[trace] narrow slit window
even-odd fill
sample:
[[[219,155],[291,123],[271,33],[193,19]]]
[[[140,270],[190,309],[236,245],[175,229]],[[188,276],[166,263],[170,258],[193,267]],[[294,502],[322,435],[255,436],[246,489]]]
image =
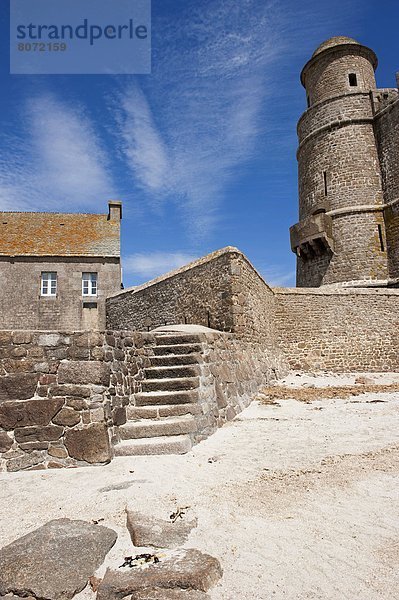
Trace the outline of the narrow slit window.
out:
[[[311,102],[309,94],[308,93],[306,97],[307,99],[307,107],[309,108],[311,104]]]
[[[357,87],[357,75],[354,73],[350,73],[349,76],[349,83],[350,87]]]
[[[323,175],[324,189],[324,194],[327,198],[328,192],[328,183],[327,172],[325,171],[323,171]]]
[[[378,230],[380,245],[382,253],[383,252],[385,251],[385,246],[383,237],[382,228],[380,224],[378,226]]]

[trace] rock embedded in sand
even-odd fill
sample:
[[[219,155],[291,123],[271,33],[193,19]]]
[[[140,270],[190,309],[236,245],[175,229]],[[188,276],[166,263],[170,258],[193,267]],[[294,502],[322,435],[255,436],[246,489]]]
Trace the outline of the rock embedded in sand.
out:
[[[117,535],[113,530],[83,521],[64,519],[58,519],[49,522],[38,529],[18,539],[0,550],[0,595],[11,593],[21,596],[33,596],[42,600],[68,600],[85,587],[89,578],[104,561],[107,554],[117,539]]]
[[[127,510],[127,527],[133,544],[138,547],[145,547],[149,546],[163,548],[175,548],[185,543],[192,529],[197,527],[197,519],[186,520],[185,518],[179,519],[175,522],[159,519],[139,513],[135,511]]]
[[[127,596],[139,591],[150,590],[158,588],[170,590],[193,590],[206,592],[222,577],[222,571],[219,561],[215,558],[194,549],[179,551],[156,564],[151,564],[147,567],[125,571],[116,571],[108,569],[103,580],[98,589],[97,600],[113,600]]]

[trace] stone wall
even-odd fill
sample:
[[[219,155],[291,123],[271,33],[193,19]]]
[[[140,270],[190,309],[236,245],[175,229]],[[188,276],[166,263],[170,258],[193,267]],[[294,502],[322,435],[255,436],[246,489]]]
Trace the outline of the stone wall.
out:
[[[133,288],[112,296],[107,301],[107,326],[111,329],[135,329],[144,331],[165,325],[180,324],[195,324],[233,333],[245,340],[264,345],[276,353],[275,337],[273,320],[274,310],[274,293],[243,254],[236,248],[227,247],[211,254],[202,259],[137,288]]]
[[[113,446],[120,441],[118,428],[129,420],[143,418],[135,396],[142,391],[146,368],[150,367],[156,341],[156,332],[109,331],[105,332],[57,332],[0,331],[0,470],[11,471],[82,466],[109,462],[113,456]],[[195,415],[196,429],[192,434],[192,441],[196,443],[206,438],[225,422],[230,420],[249,403],[260,386],[286,373],[286,367],[280,352],[272,354],[261,342],[244,341],[231,334],[213,331],[196,335],[202,349],[198,356],[200,371],[199,399]]]
[[[388,249],[389,267],[389,275],[391,279],[399,279],[399,100],[397,100],[375,116],[375,129],[383,180],[384,190],[384,197],[387,207],[385,210],[385,223]]]
[[[226,248],[141,286],[125,290],[108,298],[106,302],[108,329],[122,329],[147,331],[163,325],[193,323],[224,331],[231,331],[233,327],[231,304],[231,249]]]
[[[1,256],[0,261],[0,329],[12,329],[53,330],[57,331],[66,330],[105,329],[105,298],[110,294],[120,289],[120,261],[116,258],[110,258],[40,257],[16,257],[12,258]],[[98,296],[82,298],[82,272],[98,272]],[[41,296],[41,272],[57,272],[57,297]],[[96,308],[84,308],[85,302],[98,304]]]
[[[280,345],[292,369],[307,371],[327,370],[340,372],[361,371],[399,371],[399,337],[397,333],[399,325],[399,290],[369,289],[350,290],[321,288],[313,289],[294,289],[275,289],[276,297],[276,325]]]
[[[211,333],[204,336],[204,350],[202,358],[202,371],[200,393],[202,413],[197,417],[198,431],[194,438],[195,443],[211,435],[219,427],[231,420],[245,408],[256,396],[258,390],[267,383],[282,376],[287,372],[286,366],[275,362],[266,348],[238,339],[233,334],[219,333]]]
[[[16,331],[0,331],[0,467],[13,471],[32,468],[59,467],[108,462],[112,456],[104,420],[104,412],[110,380],[110,368],[104,361],[104,335],[97,333],[59,333]]]

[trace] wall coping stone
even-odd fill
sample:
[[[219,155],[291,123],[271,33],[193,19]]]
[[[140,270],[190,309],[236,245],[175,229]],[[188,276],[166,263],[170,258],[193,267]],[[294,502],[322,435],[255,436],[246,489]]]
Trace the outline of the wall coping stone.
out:
[[[149,281],[139,286],[133,286],[124,290],[115,293],[108,296],[107,300],[127,294],[136,294],[169,279],[210,262],[226,254],[239,255],[247,263],[271,292],[273,292],[272,288],[267,283],[245,255],[244,253],[237,248],[232,246],[227,246],[189,263],[178,269],[173,270],[167,273]]]
[[[283,295],[319,295],[324,296],[339,295],[358,296],[362,295],[371,296],[386,296],[399,297],[399,289],[375,288],[352,288],[336,287],[332,288],[328,286],[317,288],[272,288],[276,296]]]

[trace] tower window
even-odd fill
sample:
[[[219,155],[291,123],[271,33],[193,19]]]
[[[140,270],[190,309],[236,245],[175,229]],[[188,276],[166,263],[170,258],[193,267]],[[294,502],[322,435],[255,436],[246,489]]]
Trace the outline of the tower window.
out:
[[[309,108],[311,104],[311,102],[309,94],[308,93],[306,97],[307,99],[307,107]]]
[[[323,171],[324,190],[324,194],[327,198],[328,192],[328,185],[327,172],[325,171]]]
[[[384,238],[383,240],[382,228],[380,224],[378,224],[378,230],[380,245],[381,251],[383,252],[385,251]]]
[[[352,87],[356,87],[358,85],[357,82],[357,75],[354,73],[350,73],[349,76],[349,85]]]

